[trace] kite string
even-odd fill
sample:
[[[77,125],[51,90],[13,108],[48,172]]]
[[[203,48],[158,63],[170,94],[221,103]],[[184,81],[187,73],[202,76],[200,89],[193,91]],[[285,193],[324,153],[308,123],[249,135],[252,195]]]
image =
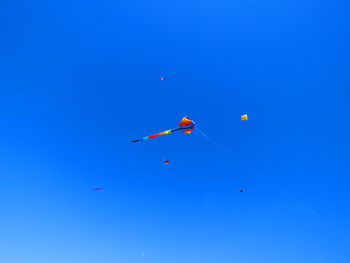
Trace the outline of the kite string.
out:
[[[269,179],[260,172],[251,166],[239,159],[233,154],[224,147],[223,146],[219,144],[206,134],[200,129],[199,130],[198,125],[196,128],[202,136],[215,145],[229,156],[236,162],[253,172],[253,173],[261,178],[267,183],[284,195],[295,202],[309,212],[309,213],[318,218],[325,224],[329,226],[335,230],[337,232],[347,238],[350,239],[350,235],[344,232],[324,218],[323,216],[305,204],[293,195],[269,180]]]

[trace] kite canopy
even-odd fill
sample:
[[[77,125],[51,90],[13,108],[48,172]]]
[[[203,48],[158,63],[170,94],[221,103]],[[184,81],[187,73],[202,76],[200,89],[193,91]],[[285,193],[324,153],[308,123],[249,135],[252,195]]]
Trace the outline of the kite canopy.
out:
[[[180,126],[182,128],[184,128],[184,130],[181,130],[181,132],[186,133],[191,133],[194,129],[195,124],[192,120],[191,121],[189,117],[183,117],[179,124],[177,125]],[[186,129],[187,128],[189,129]]]
[[[170,160],[164,160],[164,164],[166,165],[170,163]]]

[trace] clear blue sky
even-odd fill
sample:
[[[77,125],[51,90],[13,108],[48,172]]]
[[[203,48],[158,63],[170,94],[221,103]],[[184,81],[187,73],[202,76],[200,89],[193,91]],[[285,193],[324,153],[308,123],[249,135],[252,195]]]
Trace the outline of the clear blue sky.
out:
[[[192,0],[158,1],[67,0],[55,1],[3,1],[0,5],[0,184],[0,261],[8,263],[108,263],[112,262],[141,263],[261,263],[311,263],[350,263],[349,240],[342,232],[350,234],[349,157],[350,18],[348,1],[291,0],[205,1]],[[205,133],[282,188],[319,213],[322,217],[317,217],[235,162],[197,132],[188,135],[179,133],[132,145],[130,140],[175,127],[183,115],[190,115]],[[248,122],[241,122],[239,116],[246,113],[250,118]],[[168,167],[161,164],[164,158],[172,160]],[[104,187],[103,191],[90,191],[95,187]],[[238,193],[237,188],[243,188],[245,193]]]

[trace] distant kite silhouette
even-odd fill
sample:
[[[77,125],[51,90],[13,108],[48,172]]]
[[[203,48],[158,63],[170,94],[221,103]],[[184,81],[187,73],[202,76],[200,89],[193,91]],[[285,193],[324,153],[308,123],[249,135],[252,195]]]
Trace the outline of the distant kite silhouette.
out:
[[[242,121],[247,121],[248,119],[248,115],[246,114],[244,115],[242,115],[241,118]]]
[[[104,188],[100,187],[96,188],[93,188],[90,190],[95,191],[104,190]]]

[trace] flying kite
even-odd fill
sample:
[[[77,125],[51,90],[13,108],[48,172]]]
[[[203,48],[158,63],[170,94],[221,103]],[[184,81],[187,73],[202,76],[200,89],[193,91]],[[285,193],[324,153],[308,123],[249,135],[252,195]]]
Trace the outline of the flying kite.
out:
[[[103,189],[105,188],[100,187],[91,189],[93,191],[105,190]]]
[[[168,130],[158,133],[148,136],[142,138],[140,139],[130,141],[132,142],[137,142],[149,139],[163,135],[172,133],[173,132],[180,131],[184,133],[190,133],[194,130],[195,124],[189,117],[183,117],[179,124],[178,125],[179,127],[177,128]]]
[[[164,164],[166,165],[170,163],[170,160],[164,160]]]
[[[237,191],[241,193],[243,192],[243,189],[238,189]]]
[[[164,77],[160,77],[161,82],[163,79],[164,81]]]
[[[242,121],[247,121],[248,119],[248,115],[246,114],[244,115],[242,115],[241,118]]]

